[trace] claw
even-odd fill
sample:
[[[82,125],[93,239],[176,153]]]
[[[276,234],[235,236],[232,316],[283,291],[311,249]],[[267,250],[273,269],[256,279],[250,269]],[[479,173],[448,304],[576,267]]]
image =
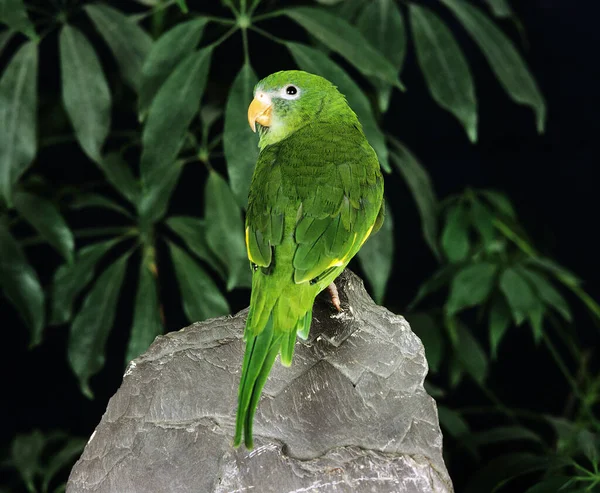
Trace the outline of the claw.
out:
[[[337,288],[334,282],[332,282],[327,288],[328,291],[331,298],[332,303],[338,312],[342,312],[342,306],[341,308],[340,300]]]

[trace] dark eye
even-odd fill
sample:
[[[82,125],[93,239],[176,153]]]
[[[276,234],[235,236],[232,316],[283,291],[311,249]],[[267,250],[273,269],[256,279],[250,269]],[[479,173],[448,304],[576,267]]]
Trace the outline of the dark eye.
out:
[[[295,86],[291,85],[286,87],[286,94],[289,95],[296,95],[298,91],[298,90]]]

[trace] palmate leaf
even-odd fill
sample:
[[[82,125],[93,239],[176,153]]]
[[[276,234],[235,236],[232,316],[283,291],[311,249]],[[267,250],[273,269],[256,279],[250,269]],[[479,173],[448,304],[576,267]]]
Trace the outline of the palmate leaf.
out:
[[[250,271],[244,239],[244,228],[240,211],[231,190],[224,179],[215,172],[211,172],[206,183],[205,194],[205,206],[206,240],[214,255],[218,257],[225,266],[228,274],[227,281],[227,289],[230,290],[237,286],[244,270]]]
[[[68,359],[71,367],[78,379],[82,393],[89,398],[93,398],[93,394],[89,385],[89,379],[103,368],[105,360],[105,345],[113,325],[122,282],[125,274],[128,255],[124,255],[113,263],[103,272],[95,283],[86,297],[70,328],[68,344]]]
[[[388,151],[384,136],[375,119],[372,108],[367,98],[361,89],[343,69],[320,51],[298,43],[288,42],[286,45],[300,69],[322,76],[332,82],[347,99],[350,105],[357,115],[362,125],[366,137],[376,153],[382,168],[387,172],[391,171],[388,160]]]
[[[169,241],[169,246],[182,299],[185,314],[191,322],[201,321],[213,317],[222,316],[228,314],[230,310],[227,301],[223,296],[216,285],[207,273],[183,250]]]
[[[146,247],[141,257],[137,292],[135,300],[132,329],[127,348],[126,355],[126,363],[134,359],[144,352],[154,340],[159,335],[163,333],[164,329],[160,314],[160,307],[156,274],[155,253],[153,247]]]
[[[416,158],[404,145],[395,139],[390,139],[395,149],[391,154],[392,161],[400,172],[404,179],[417,205],[420,217],[424,237],[427,244],[435,256],[439,258],[439,251],[437,245],[437,234],[438,230],[437,215],[437,200],[431,180],[426,170]]]
[[[387,284],[391,274],[394,255],[393,220],[390,207],[386,206],[385,219],[379,231],[372,235],[360,249],[358,255],[358,259],[365,275],[372,288],[373,298],[378,304],[382,303],[385,293]]]
[[[7,29],[0,32],[0,55],[2,54],[6,46],[8,45],[12,38],[16,33],[11,29]]]
[[[184,242],[188,249],[201,259],[207,262],[220,276],[225,281],[227,281],[227,274],[224,263],[211,251],[207,241],[207,228],[206,221],[200,218],[183,216],[174,216],[167,219],[166,223]]]
[[[186,0],[175,0],[176,3],[179,7],[183,13],[188,13],[188,8],[186,2]]]
[[[485,204],[476,198],[474,198],[470,205],[470,215],[472,224],[482,237],[483,243],[487,251],[491,251],[496,243],[497,235],[494,223],[495,216],[486,204]]]
[[[501,18],[505,18],[512,17],[513,13],[508,0],[485,0],[488,5],[494,16]]]
[[[374,76],[398,88],[403,87],[398,78],[397,69],[376,49],[365,38],[358,30],[343,19],[332,14],[322,9],[310,7],[297,7],[286,9],[282,12],[307,30],[310,34],[347,60],[366,76]]]
[[[39,233],[46,241],[64,257],[67,262],[72,262],[74,246],[74,240],[73,235],[68,225],[54,204],[48,200],[44,198],[25,191],[17,191],[14,196],[14,205],[17,210]]]
[[[77,138],[82,148],[90,159],[98,163],[101,159],[101,148],[108,134],[110,126],[111,97],[109,88],[99,60],[92,46],[84,35],[77,29],[66,24],[62,29],[59,38],[63,103],[71,121]]]
[[[470,222],[467,210],[464,204],[459,203],[451,207],[447,213],[446,223],[442,232],[441,245],[449,261],[453,263],[457,263],[465,260],[468,255],[470,249],[470,245],[468,231]]]
[[[493,359],[497,358],[497,351],[500,343],[511,323],[511,313],[509,308],[503,298],[499,296],[495,296],[492,302],[489,317],[489,329],[490,351]]]
[[[397,73],[401,71],[406,54],[407,42],[403,15],[394,0],[371,0],[361,12],[356,22],[356,26],[370,43],[381,52],[396,69]],[[392,86],[376,78],[370,78],[371,82],[377,90],[379,109],[383,112],[388,110],[392,90]]]
[[[534,288],[539,297],[547,306],[552,308],[561,314],[566,321],[571,322],[572,320],[572,316],[568,304],[564,298],[552,285],[546,277],[532,270],[523,268],[518,271]]]
[[[516,213],[510,201],[505,194],[492,190],[480,190],[479,192],[492,206],[497,212],[509,218],[514,219],[516,218]]]
[[[35,430],[28,434],[19,434],[12,440],[10,457],[12,463],[19,473],[29,492],[35,493],[37,490],[34,480],[40,467],[41,457],[45,442],[43,434],[39,430]]]
[[[36,42],[27,42],[15,54],[6,67],[0,79],[0,146],[0,202],[2,198],[10,206],[13,186],[31,164],[37,152],[37,88],[38,54]]]
[[[500,288],[506,299],[511,310],[515,323],[519,326],[527,317],[536,307],[539,303],[531,286],[514,267],[509,267],[500,275]]]
[[[481,262],[467,266],[459,271],[454,277],[450,286],[450,292],[446,307],[448,315],[452,316],[464,309],[481,304],[486,301],[494,285],[497,269],[497,265],[487,262]]]
[[[438,412],[440,424],[449,434],[455,438],[460,438],[470,434],[469,426],[462,416],[458,412],[443,406],[438,406]]]
[[[30,330],[30,347],[36,346],[41,342],[44,321],[45,303],[44,293],[35,270],[30,266],[20,246],[12,236],[5,222],[0,217],[0,286],[6,296],[16,308]]]
[[[166,213],[171,196],[179,180],[183,167],[182,162],[176,161],[164,169],[162,178],[150,187],[143,191],[138,204],[138,211],[140,218],[140,224],[145,227],[161,219]]]
[[[448,264],[441,267],[428,279],[423,282],[419,288],[415,297],[408,306],[406,310],[410,311],[427,296],[437,291],[443,287],[449,284],[459,268],[459,266],[454,264]]]
[[[84,193],[82,194],[78,194],[71,203],[70,207],[74,209],[95,208],[101,208],[114,211],[130,219],[135,219],[133,215],[125,208],[118,203],[103,195],[92,193]]]
[[[509,96],[517,103],[530,106],[536,114],[538,132],[543,133],[546,122],[546,105],[535,80],[529,71],[526,64],[510,39],[478,8],[462,0],[441,0],[455,14],[466,30],[479,46],[499,81]]]
[[[253,88],[257,84],[258,79],[251,66],[246,62],[238,73],[231,87],[226,105],[223,138],[223,146],[231,188],[240,206],[246,207],[251,179],[258,156],[258,139],[249,129],[247,121],[247,109],[252,99]]]
[[[207,79],[210,63],[212,48],[205,48],[189,55],[181,61],[162,86],[152,102],[142,136],[142,152],[140,168],[142,182],[144,193],[160,185],[168,168],[172,166],[181,147],[187,130],[192,120],[197,113],[199,104],[203,94]]]
[[[0,0],[0,23],[3,23],[9,26],[13,30],[22,32],[34,41],[38,39],[34,26],[28,16],[23,0]]]
[[[110,48],[125,79],[134,90],[138,90],[141,78],[142,66],[147,55],[152,45],[152,38],[134,22],[120,11],[104,4],[91,4],[84,7],[96,27]]]
[[[207,21],[203,18],[196,19],[179,24],[165,33],[153,44],[143,65],[139,97],[139,113],[145,115],[154,97],[160,88],[180,62],[187,56],[191,55],[200,40]]]
[[[137,204],[139,199],[140,191],[140,186],[130,169],[127,163],[119,153],[109,153],[98,163],[105,175],[107,179],[115,188],[119,192],[129,201],[133,204]]]
[[[442,107],[449,111],[460,121],[472,142],[477,141],[477,103],[472,76],[467,61],[451,31],[439,17],[426,7],[411,4],[409,9],[413,35],[417,57],[426,82],[433,99]]]
[[[515,478],[533,472],[547,470],[558,460],[548,456],[540,456],[529,453],[515,453],[513,454],[508,454],[497,457],[483,467],[479,469],[465,489],[465,493],[476,493],[497,491],[500,486],[505,484]]]
[[[455,351],[458,358],[465,371],[477,382],[482,385],[487,377],[488,369],[488,360],[486,355],[478,341],[474,337],[469,329],[462,322],[456,322],[457,339],[455,345]]]
[[[70,265],[66,264],[58,268],[54,276],[51,291],[51,309],[50,324],[56,325],[68,322],[72,318],[73,305],[76,298],[92,279],[94,275],[94,269],[99,260],[120,240],[114,239],[97,243],[81,248],[77,253],[74,263]]]

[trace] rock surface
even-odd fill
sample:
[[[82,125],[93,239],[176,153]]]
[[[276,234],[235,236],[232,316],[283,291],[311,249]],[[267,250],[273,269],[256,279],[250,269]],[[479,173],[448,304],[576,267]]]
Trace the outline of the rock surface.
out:
[[[241,492],[279,493],[294,492],[407,492],[453,492],[452,484],[442,458],[442,440],[435,403],[422,388],[427,369],[423,346],[404,319],[375,304],[368,296],[360,279],[347,270],[336,280],[344,311],[338,314],[323,294],[316,301],[310,340],[297,344],[292,368],[284,368],[276,361],[264,391],[254,423],[255,451],[231,448],[235,417],[237,390],[244,346],[241,338],[247,311],[193,325],[155,340],[147,352],[129,365],[121,385],[71,473],[66,493]]]

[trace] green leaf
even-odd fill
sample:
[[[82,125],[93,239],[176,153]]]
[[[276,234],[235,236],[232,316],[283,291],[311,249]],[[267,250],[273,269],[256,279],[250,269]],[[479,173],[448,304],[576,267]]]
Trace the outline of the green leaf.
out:
[[[552,285],[546,277],[534,271],[523,268],[518,272],[531,283],[540,299],[548,306],[554,309],[562,315],[564,319],[571,323],[572,317],[568,304],[564,298]]]
[[[119,241],[116,239],[97,243],[81,248],[77,253],[74,263],[70,265],[65,264],[58,268],[54,276],[51,292],[51,324],[56,325],[68,322],[72,316],[73,306],[75,299],[82,290],[87,286],[94,276],[94,269],[99,260]]]
[[[443,358],[445,342],[440,325],[433,316],[426,313],[416,313],[407,315],[407,319],[413,331],[421,340],[424,346],[429,369],[434,373],[438,373]]]
[[[522,440],[531,441],[539,443],[543,443],[543,440],[534,432],[526,428],[519,426],[509,426],[490,429],[490,430],[473,434],[472,438],[475,444],[480,445],[485,445],[499,443],[509,441],[517,441]]]
[[[466,30],[479,46],[499,81],[510,97],[517,103],[529,106],[533,109],[537,116],[537,128],[540,133],[544,132],[546,120],[546,104],[534,79],[512,41],[478,8],[462,0],[441,0],[455,14]]]
[[[426,170],[411,152],[402,144],[395,140],[391,140],[397,150],[391,154],[392,160],[403,177],[417,205],[421,219],[421,223],[424,237],[426,242],[436,257],[439,258],[439,251],[437,245],[438,224],[437,223],[437,211],[438,205],[435,193],[430,177]]]
[[[387,173],[391,171],[388,160],[388,150],[384,136],[375,119],[371,105],[368,99],[360,88],[344,70],[320,51],[302,44],[288,42],[286,45],[296,63],[302,70],[322,76],[335,84],[341,93],[345,95],[349,104],[359,119],[366,137],[377,154],[381,166]]]
[[[145,114],[156,94],[181,61],[192,53],[198,44],[207,21],[203,18],[198,18],[179,24],[162,35],[152,46],[142,68],[142,76],[139,94],[139,110],[141,114]]]
[[[457,263],[466,259],[469,253],[470,245],[468,232],[469,224],[470,223],[467,209],[464,205],[460,203],[451,207],[448,212],[445,226],[443,230],[441,239],[442,247],[449,261],[453,263]]]
[[[104,4],[91,4],[84,7],[96,27],[110,48],[125,79],[133,89],[138,90],[141,79],[142,65],[153,43],[152,38],[134,22],[120,11]]]
[[[17,191],[14,196],[14,204],[17,210],[39,233],[49,244],[64,257],[67,262],[72,262],[74,246],[74,240],[72,232],[57,208],[53,203],[42,197],[23,191]]]
[[[206,184],[205,195],[206,240],[214,255],[218,257],[226,267],[228,272],[227,289],[230,290],[236,287],[244,269],[250,270],[244,239],[244,228],[239,208],[229,187],[223,178],[215,172],[211,172]]]
[[[186,0],[175,0],[176,3],[179,7],[183,13],[187,14],[188,12],[188,8],[186,2]]]
[[[143,132],[142,139],[143,148],[140,168],[143,187],[147,189],[151,189],[162,181],[168,168],[172,166],[182,145],[187,130],[192,120],[197,113],[199,104],[203,94],[207,79],[210,63],[212,48],[205,48],[188,56],[179,64],[159,90],[152,103]]]
[[[499,18],[507,18],[512,17],[513,13],[508,0],[485,0],[488,5],[489,9],[492,11],[493,15]]]
[[[412,311],[415,305],[427,296],[437,291],[450,283],[459,267],[453,264],[449,264],[444,266],[443,266],[434,273],[431,277],[421,284],[416,295],[407,308],[408,311]]]
[[[87,440],[80,438],[70,438],[58,451],[53,454],[44,468],[42,474],[42,492],[47,493],[52,480],[61,470],[72,467],[79,456],[82,452],[86,444]]]
[[[356,25],[359,30],[370,43],[381,52],[396,69],[396,74],[401,71],[406,54],[407,44],[404,21],[401,11],[393,0],[377,0],[369,2],[359,15]],[[392,86],[376,78],[370,78],[377,92],[379,109],[383,112],[387,111],[391,96]]]
[[[111,97],[109,88],[100,63],[93,47],[82,33],[77,29],[66,24],[62,29],[59,38],[62,87],[62,96],[66,111],[73,125],[76,136],[81,146],[90,159],[96,162],[101,161],[101,148],[109,132],[110,127]]]
[[[207,226],[205,220],[193,217],[179,216],[174,216],[167,219],[166,223],[184,242],[187,247],[196,255],[201,259],[205,261],[220,275],[223,280],[227,281],[227,274],[225,268],[225,264],[216,256],[212,252],[208,244],[207,237]]]
[[[494,224],[494,216],[487,205],[475,198],[471,203],[470,213],[472,224],[473,224],[481,236],[485,247],[486,251],[490,252],[496,243],[496,230]]]
[[[500,277],[500,288],[505,296],[512,313],[514,321],[518,325],[522,324],[527,317],[529,313],[533,311],[539,303],[530,285],[520,274],[517,269],[510,267],[503,272]]]
[[[456,388],[460,383],[464,375],[464,370],[463,366],[455,353],[451,353],[449,364],[449,383],[451,388]]]
[[[98,163],[105,175],[108,181],[128,200],[133,204],[137,204],[140,193],[140,187],[130,168],[120,153],[109,153]]]
[[[599,456],[598,445],[600,445],[600,441],[595,434],[586,429],[583,429],[578,432],[577,441],[579,448],[590,462],[595,465],[599,464],[598,460]]]
[[[112,210],[121,214],[130,219],[134,219],[133,215],[126,209],[111,199],[102,195],[93,193],[85,193],[76,196],[70,205],[71,208],[76,209],[81,209],[91,207],[103,208],[105,209]]]
[[[113,325],[122,282],[125,274],[128,256],[124,255],[107,268],[100,276],[86,297],[80,310],[74,319],[70,329],[68,344],[68,358],[70,365],[79,381],[82,392],[89,398],[93,398],[93,394],[89,386],[89,379],[103,368],[105,360],[105,345]]]
[[[550,273],[563,283],[570,287],[574,287],[579,286],[582,282],[576,275],[551,259],[543,257],[531,257],[526,260],[526,263],[544,270]]]
[[[44,293],[35,271],[29,264],[17,241],[13,238],[4,222],[0,220],[0,284],[6,296],[16,308],[30,330],[30,347],[36,346],[41,342],[44,322],[45,304]]]
[[[487,357],[480,344],[473,336],[468,328],[463,324],[458,322],[456,327],[457,331],[458,339],[455,345],[455,350],[459,359],[465,370],[476,382],[482,385],[487,377],[488,369],[488,362]]]
[[[3,23],[9,26],[12,30],[19,31],[28,36],[31,40],[36,41],[38,38],[34,27],[28,16],[23,0],[0,0],[0,23]]]
[[[472,76],[466,59],[451,31],[439,17],[427,8],[412,4],[409,9],[413,35],[417,57],[426,82],[433,99],[442,107],[452,113],[462,124],[471,142],[477,142],[477,101]]]
[[[20,434],[15,437],[11,445],[11,459],[12,463],[19,473],[29,492],[36,493],[37,489],[34,482],[34,479],[40,469],[41,457],[45,442],[43,434],[39,430],[35,430],[28,434]]]
[[[509,309],[504,301],[502,297],[495,297],[492,303],[489,315],[489,334],[491,355],[494,360],[497,356],[498,347],[511,322],[511,314]]]
[[[453,279],[450,288],[450,292],[446,307],[447,312],[449,316],[453,316],[464,309],[482,304],[487,300],[494,285],[497,269],[497,265],[487,262],[482,262],[467,266],[458,272]]]
[[[438,406],[438,412],[440,425],[454,438],[460,438],[464,437],[470,433],[469,427],[467,423],[459,413],[444,406]]]
[[[391,275],[394,255],[393,220],[390,207],[386,204],[385,217],[383,224],[380,230],[369,238],[361,248],[358,253],[358,260],[367,279],[372,288],[373,298],[378,304],[382,303],[386,290],[387,284]]]
[[[160,305],[156,275],[156,268],[154,247],[146,247],[141,258],[137,292],[135,301],[133,319],[133,324],[126,354],[126,363],[134,359],[147,350],[156,337],[164,332],[164,329],[160,313]]]
[[[404,88],[398,78],[397,69],[378,51],[363,36],[360,31],[341,18],[319,8],[307,7],[286,8],[282,13],[291,18],[305,29],[313,36],[332,50],[338,53],[365,75],[376,77],[398,88]]]
[[[514,453],[497,457],[478,470],[472,478],[465,489],[465,493],[471,493],[494,492],[501,486],[515,478],[533,472],[547,470],[552,463],[552,458],[544,456],[539,456],[528,453]]]
[[[480,190],[479,193],[485,197],[485,198],[495,209],[500,214],[513,219],[516,219],[516,214],[512,204],[505,194],[491,190]]]
[[[38,54],[36,42],[27,42],[19,49],[7,65],[0,79],[0,132],[0,198],[11,204],[12,190],[13,186],[31,164],[37,152],[37,88]]]
[[[191,322],[201,321],[210,318],[229,314],[229,305],[211,278],[184,250],[169,242],[169,246],[180,290],[185,314]]]
[[[166,213],[171,196],[179,180],[184,165],[178,161],[173,163],[165,169],[161,180],[155,183],[150,187],[143,191],[138,204],[138,212],[142,226],[151,224],[161,219]]]
[[[259,80],[249,64],[245,64],[237,75],[231,87],[226,105],[223,138],[223,145],[231,187],[239,205],[245,207],[247,203],[250,184],[255,165],[258,158],[258,140],[247,124],[247,109],[252,99],[253,89]]]
[[[0,55],[2,54],[5,48],[9,43],[15,34],[16,34],[14,30],[8,29],[1,32],[0,33]]]
[[[545,479],[541,482],[535,485],[528,489],[525,493],[556,493],[560,492],[563,487],[573,479],[571,477],[563,476],[559,476],[557,477],[552,477]],[[573,491],[568,490],[571,493]],[[567,490],[563,490],[566,492],[567,493]]]

